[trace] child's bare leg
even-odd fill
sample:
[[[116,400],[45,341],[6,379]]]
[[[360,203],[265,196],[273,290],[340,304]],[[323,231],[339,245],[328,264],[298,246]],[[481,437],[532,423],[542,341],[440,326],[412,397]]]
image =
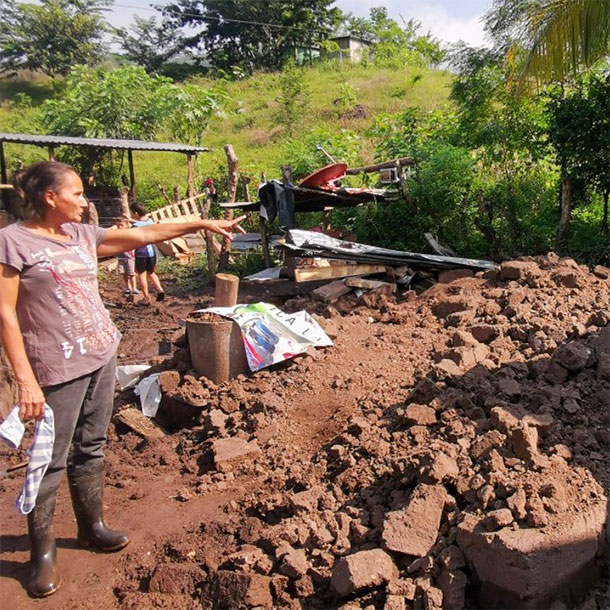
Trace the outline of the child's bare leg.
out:
[[[153,273],[149,273],[149,277],[153,285],[157,291],[158,293],[163,292],[163,289],[161,285],[160,280],[156,272],[151,272]]]
[[[147,272],[145,271],[143,272],[138,272],[138,278],[143,296],[146,301],[150,302],[150,298],[148,285]]]

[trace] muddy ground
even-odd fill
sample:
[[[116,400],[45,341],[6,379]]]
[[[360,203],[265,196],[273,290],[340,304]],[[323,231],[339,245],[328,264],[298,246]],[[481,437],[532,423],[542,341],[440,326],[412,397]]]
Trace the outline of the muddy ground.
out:
[[[312,286],[279,281],[266,286],[241,284],[240,301],[269,301],[289,311],[305,309],[314,314],[336,345],[218,386],[194,375],[179,323],[194,309],[211,304],[211,294],[186,295],[168,281],[166,302],[145,307],[125,302],[117,283],[105,282],[101,293],[124,337],[119,350],[120,363],[151,363],[161,372],[164,395],[158,418],[170,434],[162,438],[145,439],[114,418],[107,453],[106,515],[110,525],[130,531],[133,543],[119,554],[97,554],[78,549],[67,487],[62,487],[55,519],[63,587],[48,600],[30,600],[24,590],[28,572],[25,521],[11,507],[23,481],[21,473],[0,480],[0,505],[2,510],[0,608],[254,608],[442,608],[527,607],[598,609],[610,607],[606,591],[607,547],[604,543],[608,484],[610,369],[610,272],[604,268],[589,269],[553,255],[502,264],[502,269],[399,294],[362,300],[350,294],[329,305],[314,300],[306,293]],[[117,394],[117,412],[137,399],[128,391]],[[19,462],[24,455],[1,450],[2,465]]]

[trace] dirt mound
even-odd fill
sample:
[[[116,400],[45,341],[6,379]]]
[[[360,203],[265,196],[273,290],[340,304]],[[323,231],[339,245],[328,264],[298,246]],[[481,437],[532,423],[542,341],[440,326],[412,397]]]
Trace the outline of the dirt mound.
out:
[[[610,282],[604,268],[594,271],[553,255],[504,263],[499,270],[438,284],[419,295],[387,296],[366,304],[350,295],[328,306],[302,295],[285,302],[284,310],[308,309],[335,341],[335,346],[217,386],[193,373],[175,316],[171,319],[172,296],[159,314],[141,313],[138,325],[152,324],[147,341],[161,343],[154,329],[172,322],[169,355],[155,354],[164,394],[157,419],[172,433],[162,439],[141,439],[117,421],[110,443],[108,481],[125,503],[113,516],[141,515],[141,530],[158,520],[148,540],[114,560],[113,591],[117,607],[186,608],[322,607],[363,608],[564,607],[607,607],[610,600],[599,583],[584,603],[580,597],[606,559],[603,534],[607,508],[610,374]]]
[[[244,480],[258,481],[231,509],[220,551],[209,555],[210,541],[194,537],[183,561],[165,547],[151,577],[163,570],[181,575],[167,581],[189,581],[178,593],[199,596],[206,607],[298,606],[333,607],[340,603],[463,608],[468,583],[480,582],[476,595],[492,603],[507,595],[517,604],[534,607],[570,590],[595,561],[605,519],[606,500],[600,482],[607,485],[606,473],[610,336],[607,281],[570,261],[551,257],[506,263],[498,271],[435,286],[413,301],[401,304],[386,298],[377,310],[355,305],[349,298],[330,307],[301,298],[287,303],[285,308],[313,310],[337,346],[312,358],[300,358],[275,369],[216,386],[194,376],[184,348],[166,362],[162,382],[165,391],[159,419],[174,429],[188,427],[177,448],[186,471],[197,475],[184,497],[242,485]],[[558,561],[547,547],[568,548],[575,539],[587,541]],[[199,556],[202,570],[193,570],[189,556]]]

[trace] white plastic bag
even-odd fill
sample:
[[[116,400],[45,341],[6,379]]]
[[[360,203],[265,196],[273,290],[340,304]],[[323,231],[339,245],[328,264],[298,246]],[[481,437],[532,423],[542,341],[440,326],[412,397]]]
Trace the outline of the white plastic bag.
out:
[[[161,376],[157,373],[143,379],[135,386],[134,391],[140,398],[141,411],[148,417],[155,417],[157,413],[162,396],[159,378]]]
[[[134,364],[132,365],[125,365],[117,366],[116,371],[116,378],[122,391],[123,390],[134,385],[141,374],[151,367],[147,364]]]

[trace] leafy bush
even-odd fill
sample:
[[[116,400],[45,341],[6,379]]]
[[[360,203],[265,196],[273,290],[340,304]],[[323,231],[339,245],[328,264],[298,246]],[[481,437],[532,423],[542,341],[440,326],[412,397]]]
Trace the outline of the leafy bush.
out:
[[[479,169],[476,181],[473,187],[478,206],[477,226],[486,237],[489,254],[496,256],[511,256],[543,254],[553,249],[559,212],[553,182],[550,178],[553,174],[540,168],[535,168],[528,172],[521,174],[510,180],[505,178],[498,179]]]
[[[294,179],[297,180],[304,177],[315,170],[328,164],[329,160],[316,146],[321,146],[335,159],[339,162],[345,162],[352,166],[357,159],[360,148],[360,137],[354,132],[347,130],[333,130],[320,127],[290,138],[283,147],[282,156],[285,164],[290,165]]]
[[[602,230],[603,206],[602,197],[595,197],[591,204],[577,208],[573,212],[571,231],[567,254],[578,258],[591,265],[600,264],[608,266],[610,262],[610,246],[607,234]]]
[[[295,63],[292,61],[286,64],[280,76],[279,87],[279,93],[276,100],[279,104],[279,108],[275,115],[276,120],[282,125],[288,135],[292,135],[296,128],[298,121],[305,113],[310,103],[308,91],[305,86],[303,69],[297,67]]]
[[[338,95],[334,102],[339,117],[353,109],[357,101],[356,89],[350,83],[342,83],[338,89]]]

